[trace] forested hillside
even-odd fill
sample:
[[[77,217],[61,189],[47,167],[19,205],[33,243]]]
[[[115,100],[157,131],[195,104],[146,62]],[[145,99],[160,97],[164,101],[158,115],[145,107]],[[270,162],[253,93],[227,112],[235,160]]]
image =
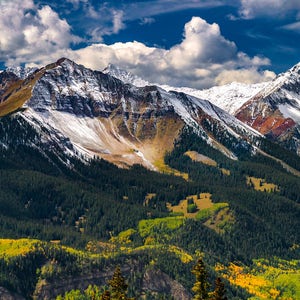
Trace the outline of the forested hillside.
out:
[[[280,163],[262,154],[241,153],[238,160],[232,160],[209,146],[188,129],[183,131],[173,150],[166,155],[165,163],[170,167],[167,174],[150,171],[137,165],[127,169],[121,169],[100,159],[87,162],[68,158],[68,165],[49,152],[42,153],[26,145],[1,149],[0,166],[0,222],[1,237],[6,239],[33,238],[41,241],[24,240],[21,244],[14,240],[1,242],[0,285],[29,299],[35,294],[42,299],[43,292],[54,297],[67,291],[57,287],[58,280],[69,282],[65,289],[76,289],[78,284],[74,278],[82,278],[82,289],[86,289],[90,281],[99,285],[105,285],[104,275],[91,279],[90,275],[120,265],[129,281],[129,296],[148,295],[149,299],[171,295],[171,289],[159,287],[151,290],[154,284],[145,282],[145,274],[153,269],[167,275],[172,285],[175,281],[181,284],[187,295],[192,295],[193,277],[191,270],[199,256],[203,257],[212,279],[220,276],[224,279],[229,299],[246,299],[254,295],[262,299],[274,294],[274,299],[297,299],[294,292],[299,286],[296,279],[299,275],[299,258],[300,182],[298,177],[284,169]],[[277,156],[288,157],[285,161],[299,161],[298,157],[277,147]],[[187,155],[187,151],[207,157],[215,164],[193,159]],[[177,170],[188,175],[188,179],[170,174],[170,170]],[[265,281],[249,286],[246,282],[258,277]],[[235,270],[239,268],[240,280],[233,279]],[[68,250],[63,245],[81,250]],[[54,294],[44,292],[51,290],[52,284]],[[282,282],[291,280],[288,286]],[[187,207],[180,210],[180,204]]]

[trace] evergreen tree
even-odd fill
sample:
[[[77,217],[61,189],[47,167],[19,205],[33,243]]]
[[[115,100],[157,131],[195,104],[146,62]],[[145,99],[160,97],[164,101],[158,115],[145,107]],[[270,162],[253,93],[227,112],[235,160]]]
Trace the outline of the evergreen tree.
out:
[[[193,268],[191,272],[195,275],[196,279],[196,281],[192,289],[193,293],[195,294],[193,299],[196,300],[202,300],[209,299],[208,288],[209,290],[209,284],[207,280],[208,275],[203,261],[202,258],[199,258],[197,263]]]
[[[227,297],[225,295],[226,292],[224,283],[222,282],[220,277],[218,277],[215,281],[215,289],[213,293],[212,292],[212,296],[211,300],[227,300]]]
[[[125,279],[122,275],[121,271],[120,266],[117,266],[115,270],[112,278],[109,282],[109,285],[111,289],[111,297],[112,299],[121,300],[127,300],[126,291],[128,286],[126,283]]]

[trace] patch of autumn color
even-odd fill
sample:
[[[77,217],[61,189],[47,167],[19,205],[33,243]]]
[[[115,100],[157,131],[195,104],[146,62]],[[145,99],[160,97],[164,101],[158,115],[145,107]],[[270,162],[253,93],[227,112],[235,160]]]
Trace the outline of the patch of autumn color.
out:
[[[119,233],[117,237],[112,236],[109,241],[110,243],[122,245],[124,244],[128,244],[132,243],[131,237],[137,232],[135,229],[129,228],[131,229],[128,229]]]
[[[193,259],[193,257],[189,254],[183,250],[183,249],[173,245],[169,246],[169,251],[173,253],[180,258],[181,262],[186,264],[192,261]]]
[[[265,180],[265,179],[253,177],[247,176],[247,185],[252,186],[255,190],[260,191],[270,192],[279,191],[279,187],[276,185],[272,183],[267,183]]]
[[[231,263],[228,267],[226,271],[222,276],[230,282],[231,284],[236,285],[248,291],[249,293],[258,297],[261,299],[277,299],[275,298],[270,298],[270,294],[269,293],[267,294],[261,290],[266,287],[270,284],[268,281],[263,278],[259,276],[255,276],[251,274],[247,273],[247,272],[244,268],[244,267]],[[222,268],[220,265],[216,270],[220,271]],[[223,267],[223,270],[225,270],[225,267]]]
[[[23,256],[34,250],[36,246],[38,246],[40,242],[38,240],[24,239],[0,239],[0,258],[3,258],[8,259],[12,257],[21,256]]]
[[[300,260],[294,260],[288,261],[277,258],[273,258],[270,260],[265,259],[253,260],[251,267],[239,266],[232,263],[227,267],[221,264],[216,265],[215,268],[216,272],[220,274],[224,278],[228,280],[231,284],[236,285],[246,290],[251,294],[260,299],[269,299],[292,300],[300,299]]]
[[[166,164],[165,163],[163,160],[157,160],[156,162],[155,160],[154,166],[161,172],[167,174],[176,176],[181,177],[187,181],[188,181],[189,177],[190,176],[186,173],[184,173],[172,168]]]

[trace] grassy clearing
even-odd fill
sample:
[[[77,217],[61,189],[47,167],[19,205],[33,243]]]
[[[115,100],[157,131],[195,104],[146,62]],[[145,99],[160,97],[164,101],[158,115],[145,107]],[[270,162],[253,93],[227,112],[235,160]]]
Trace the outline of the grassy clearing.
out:
[[[224,175],[230,176],[230,170],[224,168],[220,168],[218,167],[218,163],[214,160],[206,156],[195,151],[188,151],[183,154],[187,156],[191,159],[191,160],[211,166],[218,168]]]
[[[201,222],[206,226],[212,229],[221,234],[230,229],[235,220],[233,215],[229,208],[229,203],[213,203],[211,199],[212,194],[208,193],[202,193],[199,195],[193,195],[186,197],[183,201],[182,199],[178,205],[173,206],[169,203],[167,203],[167,207],[172,214],[181,215],[187,218],[193,218]]]
[[[212,195],[209,193],[202,193],[199,195],[191,195],[180,201],[179,205],[171,206],[168,202],[167,204],[167,208],[173,213],[180,213],[184,215],[185,217],[190,218],[195,218],[197,214],[197,211],[200,210],[212,207],[213,205],[211,198]],[[188,212],[188,208],[191,203],[190,202],[194,203],[196,206],[196,212]]]
[[[232,175],[231,174],[230,170],[223,168],[220,169],[223,174],[228,176]]]
[[[196,217],[196,219],[200,221],[204,221],[212,217],[213,216],[222,209],[225,208],[227,208],[229,206],[228,203],[214,203],[216,204],[212,204],[212,206],[208,208],[203,209],[197,212]]]
[[[212,166],[217,167],[217,162],[214,160],[210,158],[195,151],[188,151],[183,154],[189,157],[194,161],[203,163],[204,164]]]
[[[146,206],[150,205],[149,204],[149,201],[155,197],[156,197],[156,193],[148,193],[145,197],[143,205]]]
[[[279,187],[276,185],[272,183],[267,183],[265,180],[265,179],[253,177],[249,177],[249,175],[246,180],[247,181],[247,185],[252,186],[255,190],[265,192],[275,192],[279,191]]]
[[[220,205],[225,205],[222,207],[223,206],[219,207],[216,206],[211,208],[210,210],[214,211],[206,221],[204,224],[205,225],[210,228],[216,231],[217,233],[222,234],[226,231],[230,230],[235,221],[234,215],[232,213],[227,203],[217,203]]]

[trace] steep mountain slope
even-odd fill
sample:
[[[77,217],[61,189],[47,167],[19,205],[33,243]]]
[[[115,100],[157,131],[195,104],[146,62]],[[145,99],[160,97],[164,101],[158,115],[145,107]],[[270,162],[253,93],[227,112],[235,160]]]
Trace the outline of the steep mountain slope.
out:
[[[246,84],[234,82],[223,86],[216,86],[209,89],[205,89],[201,90],[185,87],[174,87],[167,85],[161,85],[158,83],[153,83],[168,91],[173,91],[182,92],[200,99],[204,99],[207,100],[231,114],[233,114],[246,102],[256,94],[268,84],[266,82],[262,83],[254,84]],[[123,82],[132,84],[140,87],[152,84],[135,75],[114,65],[110,64],[108,67],[103,70],[104,73],[109,74],[123,81]]]
[[[222,86],[218,86],[205,90],[199,90],[181,87],[173,87],[162,85],[161,87],[169,91],[172,90],[191,95],[201,99],[206,99],[215,105],[225,110],[273,141],[278,142],[286,148],[299,154],[299,141],[300,135],[299,131],[300,115],[300,98],[299,91],[300,75],[299,77],[300,64],[293,67],[285,73],[279,75],[273,81],[256,84],[249,84],[233,83]],[[109,74],[127,82],[141,86],[148,83],[141,79],[117,67],[110,65],[106,70]]]
[[[300,151],[300,94],[300,63],[286,72],[279,75],[258,93],[244,104],[236,113],[236,117],[254,128],[270,138],[279,142],[289,149],[296,151],[299,155]]]
[[[20,93],[26,88],[26,94],[21,103],[26,111],[20,112],[15,116],[22,118],[36,127],[44,145],[50,144],[55,148],[64,148],[64,152],[77,156],[91,157],[98,156],[120,165],[130,165],[138,163],[154,170],[162,160],[166,152],[171,150],[183,127],[187,126],[193,129],[199,136],[231,158],[236,159],[235,149],[243,148],[251,151],[251,143],[261,136],[257,132],[206,100],[201,100],[183,93],[169,92],[155,86],[136,87],[130,84],[126,84],[112,76],[85,68],[65,58],[37,71],[24,80],[19,79],[21,88],[5,100],[4,104],[15,103],[15,94]]]

